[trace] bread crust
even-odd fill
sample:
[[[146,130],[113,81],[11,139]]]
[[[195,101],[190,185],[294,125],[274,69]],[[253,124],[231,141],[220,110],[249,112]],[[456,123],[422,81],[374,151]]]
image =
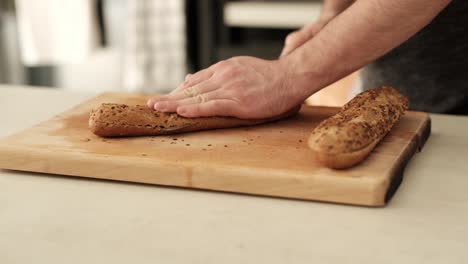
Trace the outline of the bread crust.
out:
[[[167,113],[154,110],[142,105],[129,106],[124,104],[103,104],[90,112],[89,128],[96,135],[104,137],[137,136],[142,136],[163,135],[213,129],[255,125],[278,120],[294,115],[299,111],[300,106],[295,107],[289,111],[281,115],[275,117],[263,119],[242,119],[231,117],[214,117],[186,118],[181,116],[176,113]]]
[[[309,146],[315,154],[316,159],[324,165],[331,168],[340,169],[348,168],[361,162],[370,154],[373,149],[392,128],[408,108],[408,99],[400,94],[397,90],[391,87],[384,86],[360,93],[348,103],[335,115],[321,122],[312,132],[308,141]]]

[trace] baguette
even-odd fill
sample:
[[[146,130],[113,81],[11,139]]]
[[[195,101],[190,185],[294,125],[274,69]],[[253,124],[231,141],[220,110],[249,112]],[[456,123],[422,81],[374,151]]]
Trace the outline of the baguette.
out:
[[[181,116],[176,113],[167,113],[154,110],[142,105],[130,106],[123,104],[103,104],[90,112],[89,128],[96,135],[104,137],[135,136],[142,136],[163,135],[204,130],[235,127],[256,125],[281,119],[286,118],[295,114],[300,110],[300,105],[283,114],[275,117],[263,119],[240,119],[232,117],[214,117],[186,118]]]
[[[408,108],[408,99],[400,94],[398,91],[390,87],[381,87],[360,93],[343,107],[337,114],[321,122],[312,132],[307,143],[314,153],[317,160],[325,166],[336,169],[341,169],[348,168],[357,164],[364,160],[371,152],[374,148],[392,128]]]

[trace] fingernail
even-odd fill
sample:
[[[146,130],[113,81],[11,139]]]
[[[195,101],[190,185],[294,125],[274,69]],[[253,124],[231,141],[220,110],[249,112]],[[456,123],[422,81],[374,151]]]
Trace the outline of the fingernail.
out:
[[[159,102],[154,104],[154,109],[160,111],[165,111],[167,106],[166,105],[166,104],[162,102]]]
[[[177,112],[179,115],[183,115],[187,113],[186,109],[182,108],[178,108],[177,111]]]

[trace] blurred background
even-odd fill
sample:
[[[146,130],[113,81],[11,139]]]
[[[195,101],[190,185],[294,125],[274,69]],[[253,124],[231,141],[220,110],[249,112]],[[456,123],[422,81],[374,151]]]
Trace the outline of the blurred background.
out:
[[[76,90],[86,92],[123,91],[143,93],[165,93],[177,87],[187,73],[203,69],[220,60],[234,56],[247,55],[273,60],[279,56],[286,35],[306,24],[318,19],[322,4],[320,0],[271,1],[180,0],[0,0],[0,84],[44,86],[57,89]],[[352,74],[309,98],[307,102],[312,104],[338,106],[346,102],[350,96],[350,92],[357,82],[356,74]]]

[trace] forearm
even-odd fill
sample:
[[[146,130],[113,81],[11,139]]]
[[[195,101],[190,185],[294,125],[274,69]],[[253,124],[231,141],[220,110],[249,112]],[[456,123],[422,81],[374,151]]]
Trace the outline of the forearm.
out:
[[[296,31],[289,34],[285,40],[285,45],[281,53],[280,57],[284,57],[290,53],[294,50],[302,45],[313,37],[331,20],[351,5],[355,0],[325,0],[318,20],[306,25],[299,30]]]
[[[430,1],[424,0],[359,0],[331,21],[313,38],[286,57],[281,59],[289,68],[294,80],[305,83],[311,83],[305,89],[307,94],[311,94],[329,84],[342,78],[378,58],[405,41],[429,23],[451,0],[444,0]]]

